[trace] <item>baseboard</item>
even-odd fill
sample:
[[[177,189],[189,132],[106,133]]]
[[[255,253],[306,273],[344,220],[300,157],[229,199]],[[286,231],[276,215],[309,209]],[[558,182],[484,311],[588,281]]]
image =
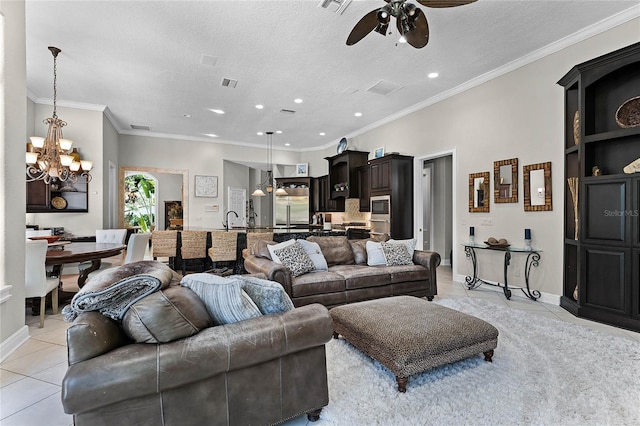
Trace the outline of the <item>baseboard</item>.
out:
[[[19,329],[12,335],[0,343],[0,363],[10,356],[14,351],[29,339],[29,330],[27,325],[25,325]]]
[[[560,306],[560,302],[561,296],[549,293],[541,292],[541,297],[537,300],[544,303]],[[517,297],[522,298],[526,300],[531,300],[520,291],[517,289],[512,290],[512,298]],[[503,293],[503,288],[489,285],[486,285],[481,288],[487,289],[498,292]],[[466,276],[460,274],[456,274],[454,281],[460,283],[464,284]],[[484,280],[490,283],[495,284],[495,282],[488,280]]]

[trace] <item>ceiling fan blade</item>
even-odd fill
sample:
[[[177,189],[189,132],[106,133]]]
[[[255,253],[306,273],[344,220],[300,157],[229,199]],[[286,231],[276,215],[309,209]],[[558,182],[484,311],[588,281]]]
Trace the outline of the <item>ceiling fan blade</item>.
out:
[[[444,8],[461,6],[475,2],[476,0],[417,0],[421,5],[433,8]]]
[[[429,37],[429,32],[428,23],[425,15],[420,9],[416,9],[417,16],[413,22],[415,26],[414,29],[404,34],[404,36],[408,43],[415,48],[420,48],[424,47],[428,43]]]
[[[380,9],[375,9],[367,14],[362,18],[358,22],[354,27],[348,37],[346,43],[348,45],[352,45],[358,42],[362,39],[368,34],[375,29],[379,22],[377,16],[378,10]]]

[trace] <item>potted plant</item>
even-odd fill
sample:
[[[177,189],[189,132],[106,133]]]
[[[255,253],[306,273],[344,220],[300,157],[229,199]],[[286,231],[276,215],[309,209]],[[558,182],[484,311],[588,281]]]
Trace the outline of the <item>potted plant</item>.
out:
[[[139,226],[142,232],[148,232],[154,228],[155,220],[153,213],[153,207],[155,204],[155,184],[153,180],[148,178],[141,174],[137,174],[125,177],[125,222],[130,226]]]

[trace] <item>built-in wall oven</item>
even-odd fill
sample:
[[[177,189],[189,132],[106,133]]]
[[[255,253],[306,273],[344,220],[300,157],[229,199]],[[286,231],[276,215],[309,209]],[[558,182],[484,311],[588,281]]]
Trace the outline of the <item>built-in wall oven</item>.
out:
[[[380,235],[385,234],[390,235],[391,225],[391,198],[389,194],[384,196],[375,196],[370,198],[370,210],[371,214],[370,225],[370,235]]]

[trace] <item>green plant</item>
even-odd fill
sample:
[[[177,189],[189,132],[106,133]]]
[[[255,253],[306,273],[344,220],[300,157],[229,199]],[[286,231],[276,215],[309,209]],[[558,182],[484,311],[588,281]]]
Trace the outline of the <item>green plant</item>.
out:
[[[127,176],[125,180],[125,222],[130,226],[139,226],[143,232],[148,232],[155,223],[155,217],[153,214],[153,207],[155,204],[155,184],[153,180],[147,178],[141,174]]]

